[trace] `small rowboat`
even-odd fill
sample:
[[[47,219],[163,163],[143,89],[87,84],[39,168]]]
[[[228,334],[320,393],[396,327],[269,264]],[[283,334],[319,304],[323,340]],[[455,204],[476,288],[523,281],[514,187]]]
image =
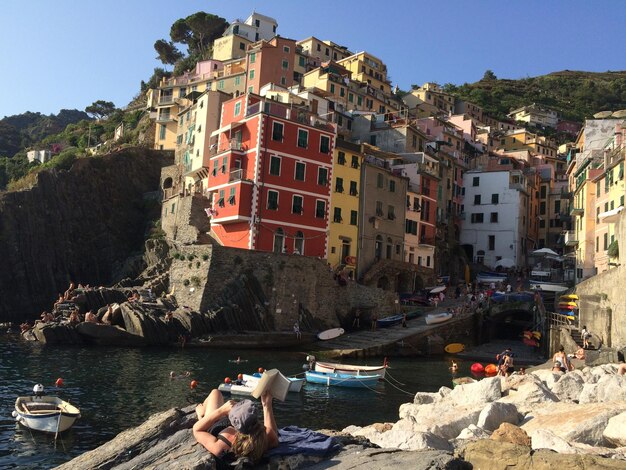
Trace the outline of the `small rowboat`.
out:
[[[288,392],[300,393],[305,382],[305,378],[287,377],[290,382]],[[243,379],[245,383],[250,385],[254,388],[260,379],[262,375],[257,373],[251,375],[247,374],[243,374]]]
[[[380,366],[355,365],[324,362],[318,362],[316,361],[313,368],[315,372],[326,373],[336,373],[344,375],[362,376],[363,375],[375,375],[382,379],[384,379],[387,367],[386,361]]]
[[[257,383],[249,384],[246,382],[241,381],[240,383],[235,382],[221,383],[218,387],[218,391],[235,395],[250,396],[255,388]]]
[[[448,312],[442,312],[444,313],[432,314],[428,314],[425,319],[427,325],[435,324],[440,323],[446,322],[452,318],[453,314]]]
[[[15,409],[13,415],[17,422],[32,430],[51,433],[59,433],[68,430],[80,416],[80,410],[76,407],[58,397],[48,396],[43,396],[43,386],[37,384],[34,389],[36,396],[26,396],[17,398],[15,404]]]
[[[355,388],[368,388],[375,387],[380,377],[379,375],[353,375],[333,373],[327,373],[312,371],[308,371],[305,373],[306,377],[306,381],[310,383],[321,384],[329,386],[333,386]]]
[[[333,328],[320,332],[317,336],[319,340],[326,340],[333,339],[343,334],[344,334],[345,330],[342,328]]]
[[[403,319],[403,315],[396,315],[392,316],[383,318],[377,320],[377,326],[381,328],[389,327],[401,323]]]

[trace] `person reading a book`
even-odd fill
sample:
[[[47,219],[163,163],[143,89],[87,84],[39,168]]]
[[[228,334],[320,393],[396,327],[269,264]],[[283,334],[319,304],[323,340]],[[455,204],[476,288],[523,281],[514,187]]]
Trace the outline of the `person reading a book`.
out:
[[[202,404],[198,405],[196,409],[198,420],[193,427],[194,438],[210,452],[218,458],[225,459],[230,454],[236,458],[246,458],[254,462],[258,462],[266,451],[278,445],[278,431],[273,412],[272,404],[273,398],[271,392],[267,389],[261,396],[261,400],[263,412],[263,423],[257,419],[256,404],[250,400],[243,400],[239,402],[232,400],[224,402],[221,392],[214,388]]]

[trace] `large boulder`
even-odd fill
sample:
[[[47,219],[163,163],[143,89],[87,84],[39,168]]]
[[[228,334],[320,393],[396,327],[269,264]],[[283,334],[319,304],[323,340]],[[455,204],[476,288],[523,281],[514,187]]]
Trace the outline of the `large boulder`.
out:
[[[502,397],[501,381],[499,377],[491,377],[472,383],[460,385],[456,386],[450,393],[449,398],[453,401],[455,405],[464,405],[485,404],[497,400]]]
[[[556,403],[536,408],[531,414],[526,416],[526,420],[522,427],[531,437],[536,431],[548,429],[571,444],[575,442],[596,446],[605,444],[604,432],[610,418],[626,410],[626,402],[614,402],[612,403],[598,403],[585,405],[566,403]]]
[[[459,440],[469,440],[486,439],[490,437],[490,433],[484,430],[484,429],[473,424],[470,424],[467,428],[463,429],[456,439]]]
[[[472,470],[472,465],[453,456],[451,452],[429,450],[425,451],[401,451],[394,449],[363,448],[359,446],[347,446],[330,461],[325,461],[305,467],[309,470],[326,470],[330,468],[334,470],[374,469],[381,470],[396,470],[402,468],[414,470]],[[304,467],[271,467],[286,470]]]
[[[400,429],[411,432],[429,432],[445,439],[454,439],[460,432],[471,424],[476,424],[480,413],[484,405],[480,404],[476,404],[464,406],[456,406],[449,400],[444,400],[440,402],[432,405],[402,405],[400,409],[400,420],[394,425],[394,429]]]
[[[551,431],[546,429],[537,429],[531,436],[531,446],[533,450],[542,449],[549,449],[559,453],[568,454],[573,453],[577,453],[575,448],[570,445],[566,440],[558,436]]]
[[[491,434],[491,439],[496,441],[509,443],[522,446],[530,446],[531,442],[530,438],[524,430],[515,425],[508,423],[503,423]]]
[[[609,363],[615,363],[619,362],[618,350],[613,348],[605,347],[600,348],[602,349],[594,350],[587,350],[585,354],[585,364],[591,367]]]
[[[562,376],[552,387],[552,392],[562,401],[578,401],[584,385],[584,381],[581,375],[572,373],[569,373]]]
[[[536,405],[548,402],[558,402],[558,397],[554,394],[542,383],[533,382],[529,382],[520,386],[518,391],[510,390],[508,396],[502,398],[498,401],[505,403],[510,403],[516,405],[517,409],[523,414],[530,412]]]
[[[604,431],[603,435],[607,442],[613,445],[620,447],[626,446],[626,412],[623,412],[609,419],[607,426]]]
[[[596,383],[588,382],[583,385],[581,392],[579,396],[579,403],[582,404],[595,403],[599,400],[597,398],[598,384]]]
[[[516,425],[519,423],[520,416],[518,412],[517,408],[514,404],[508,403],[494,402],[488,404],[481,412],[478,418],[477,426],[488,431],[492,431],[498,428],[503,423],[510,423]]]
[[[614,375],[609,375],[601,377],[597,384],[597,389],[596,393],[598,402],[626,401],[626,376]]]
[[[533,371],[530,375],[538,378],[547,388],[551,390],[552,388],[559,380],[564,374],[561,372],[553,372],[548,369],[538,369],[540,370]]]

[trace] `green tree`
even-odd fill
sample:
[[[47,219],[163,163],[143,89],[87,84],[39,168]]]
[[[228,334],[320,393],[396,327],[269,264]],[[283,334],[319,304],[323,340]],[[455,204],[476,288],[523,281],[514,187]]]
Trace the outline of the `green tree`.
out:
[[[210,47],[214,40],[221,36],[221,35],[228,26],[228,22],[225,19],[215,15],[203,12],[197,12],[185,18],[178,19],[172,26],[170,30],[170,37],[173,42],[181,43],[186,45],[188,50],[189,56],[193,56],[200,60],[208,58],[208,54]]]
[[[168,65],[173,65],[184,56],[176,47],[173,43],[162,39],[160,39],[155,42],[154,47],[158,55],[157,57],[163,64]]]
[[[492,70],[488,69],[489,70],[486,70],[483,76],[482,80],[490,81],[497,80],[497,76],[495,74]]]
[[[93,103],[85,108],[85,112],[91,115],[97,119],[102,119],[112,114],[116,109],[115,104],[109,101],[99,100]]]

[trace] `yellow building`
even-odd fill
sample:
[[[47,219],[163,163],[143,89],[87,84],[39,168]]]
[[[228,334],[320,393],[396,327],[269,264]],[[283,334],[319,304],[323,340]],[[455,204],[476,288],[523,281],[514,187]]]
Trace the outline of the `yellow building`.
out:
[[[552,140],[547,138],[530,132],[524,129],[517,129],[506,132],[500,139],[499,144],[496,142],[497,149],[507,151],[522,150],[527,149],[533,152],[537,155],[542,156],[546,162],[554,161],[557,157],[557,144]]]
[[[214,79],[210,85],[212,90],[231,94],[236,97],[239,94],[244,93],[246,84],[246,74],[247,70],[246,65],[246,59],[244,55],[244,58],[238,58],[224,62],[221,70],[214,74]]]
[[[330,213],[328,262],[333,269],[343,267],[350,271],[353,279],[357,268],[359,229],[360,220],[359,215],[359,199],[361,175],[361,168],[364,156],[360,145],[338,139],[334,151],[332,175]]]
[[[345,47],[328,40],[323,41],[314,37],[310,37],[296,42],[301,49],[302,53],[307,57],[310,68],[315,68],[320,66],[322,62],[331,61],[338,61],[343,59],[352,55],[352,53]]]
[[[213,58],[217,60],[224,61],[246,57],[247,46],[255,42],[239,35],[232,35],[226,36],[216,39],[213,44]]]

